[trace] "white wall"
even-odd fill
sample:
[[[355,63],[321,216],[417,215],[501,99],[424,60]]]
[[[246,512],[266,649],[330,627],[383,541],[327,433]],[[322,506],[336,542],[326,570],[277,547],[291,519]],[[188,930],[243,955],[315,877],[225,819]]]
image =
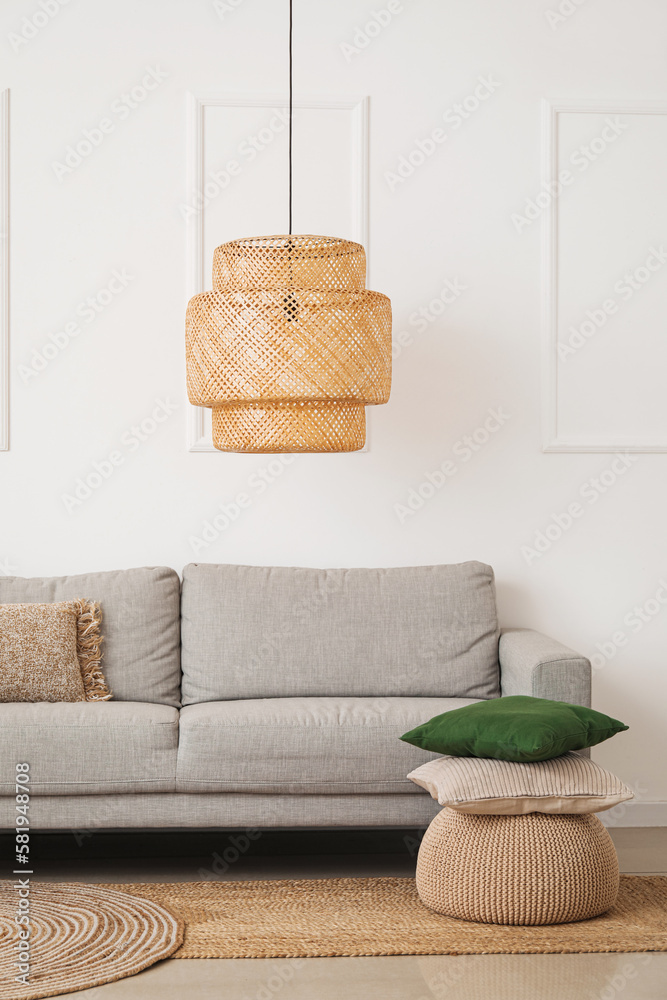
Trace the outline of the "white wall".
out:
[[[261,495],[252,474],[272,467],[267,457],[187,453],[183,329],[186,294],[186,226],[179,210],[186,197],[186,94],[272,94],[283,100],[286,91],[285,0],[237,0],[216,8],[206,0],[71,0],[24,44],[12,39],[40,9],[38,0],[4,0],[0,9],[1,89],[11,87],[11,449],[0,455],[0,565],[21,575],[59,574],[146,564],[181,566],[192,560],[332,566],[413,564],[481,559],[495,566],[503,623],[538,627],[590,655],[620,629],[629,641],[595,673],[594,705],[629,722],[631,729],[594,753],[596,758],[640,789],[641,804],[621,822],[667,822],[665,735],[667,612],[662,606],[640,629],[623,621],[667,580],[665,518],[666,454],[642,454],[595,504],[580,496],[581,488],[615,461],[612,453],[542,454],[540,428],[540,222],[517,230],[512,220],[540,190],[540,104],[542,97],[620,101],[667,100],[666,8],[649,0],[571,0],[572,14],[552,25],[556,0],[403,0],[391,23],[348,61],[341,47],[385,2],[295,0],[295,87],[300,97],[370,95],[370,240],[373,287],[392,296],[396,331],[415,335],[396,360],[392,401],[371,414],[371,447],[366,454],[297,457]],[[80,334],[41,372],[24,380],[19,369],[76,315],[78,303],[105,288],[115,269],[133,277],[92,323],[79,316]],[[253,501],[230,528],[195,555],[189,539],[241,490]],[[458,471],[421,509],[400,521],[395,510],[438,464],[453,456]],[[105,116],[115,124],[97,149],[60,181],[51,165]],[[411,177],[391,189],[385,175],[437,126],[448,137]],[[521,550],[558,514],[579,500],[584,512],[545,553],[528,563]],[[114,450],[124,461],[91,497],[68,513],[62,497]],[[510,417],[469,462],[452,452],[497,407]],[[466,288],[422,333],[410,324],[410,315],[436,298],[448,279]],[[111,108],[124,92],[141,82],[149,66],[168,75],[124,120]],[[474,92],[480,76],[492,78],[494,91],[459,128],[442,115]],[[136,449],[130,428],[150,416],[157,398],[172,401],[176,410]],[[664,317],[665,277],[657,273],[652,293]],[[568,274],[576,264],[577,243],[568,237]],[[581,267],[590,258],[589,242],[582,240]]]

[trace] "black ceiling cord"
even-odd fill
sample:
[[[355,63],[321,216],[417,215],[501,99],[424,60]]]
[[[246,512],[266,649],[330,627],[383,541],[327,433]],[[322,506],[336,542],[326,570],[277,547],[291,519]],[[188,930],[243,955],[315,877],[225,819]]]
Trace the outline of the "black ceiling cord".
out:
[[[288,180],[289,191],[288,200],[289,236],[292,236],[292,128],[293,106],[293,71],[292,48],[293,20],[293,0],[289,0],[289,100],[288,133],[289,150],[288,155]],[[283,300],[283,307],[287,322],[293,322],[299,318],[299,305],[291,286]],[[293,286],[292,253],[292,241],[288,239],[289,285]]]

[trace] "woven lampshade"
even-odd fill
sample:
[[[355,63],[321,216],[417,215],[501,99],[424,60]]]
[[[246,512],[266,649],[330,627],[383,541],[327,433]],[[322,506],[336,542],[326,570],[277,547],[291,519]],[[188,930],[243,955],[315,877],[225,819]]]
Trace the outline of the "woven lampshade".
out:
[[[186,352],[188,395],[192,404],[212,407],[213,442],[218,450],[238,452],[340,452],[359,450],[365,443],[365,406],[388,402],[391,384],[391,304],[385,295],[365,289],[366,256],[362,246],[342,239],[309,235],[280,235],[236,240],[219,246],[213,255],[213,290],[191,298],[186,318]]]

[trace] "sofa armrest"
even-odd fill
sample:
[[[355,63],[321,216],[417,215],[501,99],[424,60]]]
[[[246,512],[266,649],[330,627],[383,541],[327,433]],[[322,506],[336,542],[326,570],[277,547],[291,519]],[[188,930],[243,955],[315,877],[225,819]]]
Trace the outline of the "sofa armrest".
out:
[[[500,634],[499,653],[501,696],[516,695],[527,695],[588,706],[591,702],[591,665],[589,660],[562,644],[538,632],[527,629],[503,629]]]

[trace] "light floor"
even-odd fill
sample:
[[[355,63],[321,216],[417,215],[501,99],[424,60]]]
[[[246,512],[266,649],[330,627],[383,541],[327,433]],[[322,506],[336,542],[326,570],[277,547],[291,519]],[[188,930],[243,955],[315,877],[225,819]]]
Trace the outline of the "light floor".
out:
[[[667,1000],[667,952],[639,954],[444,956],[304,959],[294,963],[287,960],[168,960],[120,982],[66,995],[77,1000],[195,1000],[377,1000],[597,1000]],[[415,861],[398,855],[352,856],[254,858],[240,859],[227,875],[229,879],[338,877],[368,875],[412,875]],[[40,870],[40,878],[61,881],[115,882],[199,880],[198,870],[210,863],[210,858],[160,859],[152,861],[50,862]],[[667,828],[619,828],[610,830],[618,851],[622,872],[667,875]]]

